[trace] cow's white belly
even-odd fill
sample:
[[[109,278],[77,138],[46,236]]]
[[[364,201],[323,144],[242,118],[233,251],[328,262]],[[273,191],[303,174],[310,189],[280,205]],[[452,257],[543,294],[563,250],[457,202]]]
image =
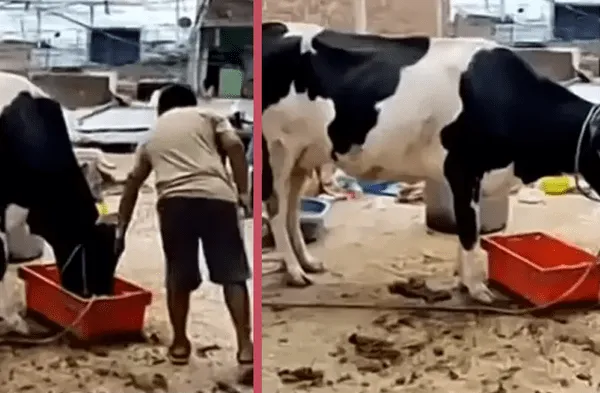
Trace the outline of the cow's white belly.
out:
[[[404,181],[408,179],[419,179],[430,178],[437,179],[443,176],[443,163],[447,153],[439,142],[435,141],[425,144],[408,145],[405,138],[411,134],[411,130],[398,130],[390,133],[386,139],[368,138],[363,146],[354,146],[348,154],[338,155],[337,165],[347,173],[353,176],[371,180],[398,181]]]

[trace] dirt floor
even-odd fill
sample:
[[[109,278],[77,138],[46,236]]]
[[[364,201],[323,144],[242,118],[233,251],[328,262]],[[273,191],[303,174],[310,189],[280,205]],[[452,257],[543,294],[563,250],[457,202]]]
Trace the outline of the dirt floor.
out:
[[[443,393],[568,392],[579,393],[600,391],[600,364],[597,360],[600,350],[600,312],[555,313],[552,317],[517,317],[513,316],[365,310],[263,307],[263,392],[402,392]],[[379,203],[369,199],[336,203],[332,209],[323,240],[309,248],[327,265],[328,272],[314,277],[316,284],[306,289],[285,288],[281,285],[282,275],[270,273],[277,268],[277,263],[263,261],[263,298],[316,299],[351,303],[356,296],[375,302],[387,292],[386,285],[400,277],[422,276],[451,278],[455,263],[457,243],[456,237],[428,232],[424,225],[424,209],[422,205],[395,204],[392,200]],[[528,205],[512,200],[508,232],[545,231],[596,253],[599,246],[600,206],[576,195],[547,198],[544,204]],[[301,367],[312,367],[299,373],[292,372]],[[373,344],[369,337],[385,341]],[[482,264],[486,256],[482,252],[479,259]]]
[[[194,295],[188,330],[196,351],[189,365],[177,368],[170,365],[164,355],[170,339],[170,333],[165,302],[163,258],[160,246],[154,204],[154,193],[150,191],[141,194],[128,235],[126,249],[118,269],[120,275],[153,291],[153,304],[148,308],[144,334],[149,337],[148,343],[103,347],[95,347],[90,350],[74,349],[61,345],[22,349],[0,346],[0,393],[32,392],[38,393],[162,392],[208,393],[213,392],[251,392],[249,388],[240,387],[235,382],[239,370],[235,361],[235,345],[233,329],[219,287],[206,282]],[[119,167],[117,176],[122,178],[131,164],[131,155],[107,155]],[[247,220],[245,230],[248,255],[252,256],[252,239],[251,220]],[[116,210],[119,196],[110,196],[108,200],[112,212]],[[11,279],[19,286],[13,270]],[[235,390],[227,390],[228,386]]]

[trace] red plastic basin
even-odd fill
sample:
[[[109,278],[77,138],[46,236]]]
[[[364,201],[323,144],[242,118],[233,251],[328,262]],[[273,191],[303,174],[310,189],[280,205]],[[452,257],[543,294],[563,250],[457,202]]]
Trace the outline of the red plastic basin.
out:
[[[98,339],[104,337],[132,335],[141,333],[144,323],[145,312],[152,299],[151,293],[136,285],[120,278],[115,277],[115,295],[98,297],[93,300],[82,298],[67,291],[60,287],[59,275],[55,264],[27,265],[19,268],[19,277],[25,281],[26,301],[28,310],[33,311],[53,323],[65,328],[69,328],[78,339],[86,341]],[[74,326],[71,326],[88,305],[89,309]]]
[[[535,232],[508,236],[496,235],[483,238],[480,245],[488,252],[489,279],[501,285],[539,307],[557,301],[564,293],[568,291],[585,275],[590,263],[596,260],[595,256],[575,246],[543,233]],[[569,303],[595,301],[599,301],[600,279],[600,272],[596,266],[589,273],[580,286],[558,303]]]

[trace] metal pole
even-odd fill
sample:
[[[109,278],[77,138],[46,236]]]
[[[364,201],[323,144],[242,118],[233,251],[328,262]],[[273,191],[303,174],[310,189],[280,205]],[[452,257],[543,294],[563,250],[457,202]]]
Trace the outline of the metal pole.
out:
[[[500,17],[502,21],[504,21],[506,17],[506,5],[505,0],[500,0]]]
[[[367,27],[366,4],[366,0],[354,0],[355,29],[356,32],[360,34],[365,34],[367,31]]]
[[[90,62],[91,61],[91,57],[92,35],[92,30],[87,30],[86,33],[87,38],[86,53],[86,62]],[[89,8],[90,16],[89,20],[90,26],[93,29],[95,22],[95,6],[90,4]]]
[[[41,11],[39,5],[39,0],[38,2],[38,6],[36,10],[36,36],[37,48],[41,48],[41,37],[42,33],[41,22]]]
[[[555,35],[554,29],[555,25],[555,9],[556,7],[555,0],[549,0],[548,2],[550,10],[548,20],[549,18],[548,25],[549,23],[548,40],[553,40]]]
[[[179,26],[180,12],[180,0],[175,0],[175,4],[176,22],[176,39],[179,44],[180,36],[180,31],[181,27]]]

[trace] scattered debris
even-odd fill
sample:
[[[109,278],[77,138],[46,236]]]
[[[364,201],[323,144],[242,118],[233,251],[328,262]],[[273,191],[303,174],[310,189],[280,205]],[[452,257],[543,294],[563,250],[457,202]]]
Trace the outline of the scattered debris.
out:
[[[128,376],[130,377],[132,386],[146,393],[153,393],[157,390],[161,391],[168,392],[168,382],[165,376],[159,373],[154,373],[143,372],[139,373],[132,373]]]
[[[201,358],[207,358],[209,353],[215,351],[221,350],[221,346],[214,344],[210,345],[208,345],[197,348],[196,351],[197,356]]]
[[[387,286],[390,293],[400,295],[409,298],[416,298],[425,300],[428,303],[434,303],[449,300],[453,297],[450,292],[445,290],[434,290],[428,287],[423,279],[411,278],[406,282],[396,281]]]
[[[302,382],[322,383],[324,376],[324,372],[319,370],[315,370],[310,367],[303,367],[292,370],[285,369],[278,372],[278,376],[279,376],[282,383],[287,384]]]
[[[349,343],[354,345],[357,354],[363,357],[371,359],[386,359],[390,361],[395,361],[400,355],[400,351],[393,348],[394,343],[389,341],[357,334],[353,333],[348,339]]]
[[[400,183],[398,193],[396,197],[396,203],[413,203],[420,202],[424,199],[425,182],[421,181],[413,184],[405,183]]]
[[[539,204],[544,203],[545,199],[545,194],[540,190],[535,188],[527,187],[522,187],[517,194],[517,200],[522,203],[531,204]]]
[[[153,332],[151,333],[150,333],[146,336],[146,340],[149,344],[154,345],[158,345],[162,344],[162,341],[157,333]]]
[[[216,385],[212,390],[213,393],[241,393],[240,391],[229,384],[225,382],[221,381],[217,381]]]
[[[358,358],[355,363],[357,370],[361,372],[378,373],[385,369],[389,367],[389,362],[386,362],[379,359],[363,358]]]

